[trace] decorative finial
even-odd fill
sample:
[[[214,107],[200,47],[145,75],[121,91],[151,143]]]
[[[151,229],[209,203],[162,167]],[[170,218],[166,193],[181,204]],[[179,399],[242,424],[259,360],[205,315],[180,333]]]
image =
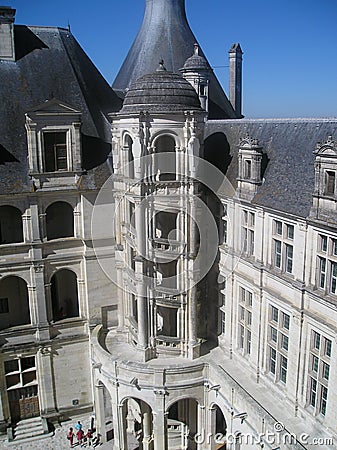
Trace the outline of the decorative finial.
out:
[[[199,46],[196,42],[194,45],[194,55],[199,55]]]
[[[160,60],[159,65],[156,71],[158,72],[165,71],[167,70],[164,65],[164,60],[162,60],[164,59]]]

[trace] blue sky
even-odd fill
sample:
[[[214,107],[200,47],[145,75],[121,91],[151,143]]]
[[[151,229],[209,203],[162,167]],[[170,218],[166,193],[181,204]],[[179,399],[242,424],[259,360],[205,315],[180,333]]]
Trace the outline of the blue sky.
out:
[[[228,65],[228,50],[233,42],[240,42],[244,53],[243,72],[243,114],[247,117],[337,117],[337,0],[207,0],[186,0],[187,15],[192,29],[212,66],[218,67],[215,71],[226,92],[228,92],[228,67],[220,67]],[[46,0],[2,0],[1,4],[11,6],[17,9],[16,23],[31,25],[49,25],[65,27],[70,22],[72,32],[109,83],[113,81],[141,24],[146,0],[103,0],[99,1],[63,0],[52,1]]]

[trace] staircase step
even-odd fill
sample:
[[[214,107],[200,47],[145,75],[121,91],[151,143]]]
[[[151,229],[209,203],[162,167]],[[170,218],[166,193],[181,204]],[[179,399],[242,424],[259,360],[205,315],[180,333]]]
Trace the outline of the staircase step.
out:
[[[17,441],[25,439],[43,435],[45,431],[41,417],[36,417],[34,418],[28,419],[18,422],[14,430],[13,436],[15,441]]]

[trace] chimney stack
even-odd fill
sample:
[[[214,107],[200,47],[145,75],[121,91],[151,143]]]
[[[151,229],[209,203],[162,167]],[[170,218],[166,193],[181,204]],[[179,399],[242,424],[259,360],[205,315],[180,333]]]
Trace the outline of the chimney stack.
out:
[[[229,51],[229,66],[230,70],[229,85],[229,98],[234,110],[235,110],[237,117],[242,117],[242,57],[243,53],[239,43],[234,43]]]
[[[15,61],[14,33],[14,23],[16,10],[10,7],[6,6],[0,6],[0,59],[5,60],[11,61]]]

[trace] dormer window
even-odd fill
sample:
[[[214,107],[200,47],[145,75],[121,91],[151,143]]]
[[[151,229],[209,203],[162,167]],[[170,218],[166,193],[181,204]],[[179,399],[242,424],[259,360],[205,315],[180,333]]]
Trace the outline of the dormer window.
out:
[[[315,186],[313,196],[313,205],[310,213],[310,217],[325,221],[336,221],[337,197],[336,172],[337,172],[337,142],[332,139],[332,136],[328,136],[328,139],[322,143],[318,143],[314,152],[315,158]]]
[[[262,148],[259,144],[257,139],[253,139],[247,136],[240,141],[238,158],[239,156],[238,179],[238,193],[240,197],[251,200],[257,190],[257,188],[262,182],[261,170],[262,160]]]
[[[58,186],[75,184],[82,170],[81,151],[81,136],[80,132],[81,122],[81,113],[70,106],[55,99],[53,99],[37,107],[30,112],[26,114],[26,123],[28,147],[29,167],[29,171],[34,183],[37,188],[43,188],[52,187],[57,184]]]
[[[68,170],[67,151],[67,132],[63,131],[59,132],[49,132],[43,133],[44,160],[45,171],[48,172],[64,171]]]

